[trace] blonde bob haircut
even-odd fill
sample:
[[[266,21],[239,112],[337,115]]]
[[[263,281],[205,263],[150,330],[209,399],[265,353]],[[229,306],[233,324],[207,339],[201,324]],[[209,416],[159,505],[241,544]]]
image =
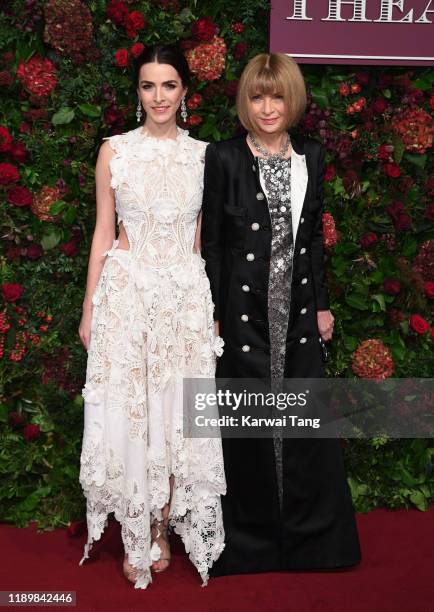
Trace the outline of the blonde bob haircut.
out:
[[[285,130],[297,124],[303,115],[306,107],[306,89],[303,76],[295,60],[283,53],[264,53],[256,56],[250,60],[244,69],[238,85],[236,104],[238,114],[241,124],[249,131],[255,131],[255,123],[249,112],[251,98],[255,95],[270,95],[277,94],[283,96],[286,108],[286,115]]]

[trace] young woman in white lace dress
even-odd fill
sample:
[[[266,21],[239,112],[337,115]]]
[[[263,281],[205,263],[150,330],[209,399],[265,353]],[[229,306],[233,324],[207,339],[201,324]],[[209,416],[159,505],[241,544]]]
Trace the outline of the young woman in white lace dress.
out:
[[[97,219],[89,261],[88,276],[79,335],[88,353],[87,375],[83,394],[85,401],[80,480],[87,502],[88,538],[80,565],[88,557],[92,543],[100,538],[112,511],[121,525],[125,554],[123,566],[125,576],[139,588],[145,588],[152,580],[151,570],[164,571],[170,564],[170,549],[167,531],[169,524],[180,536],[205,585],[209,569],[225,547],[220,496],[226,492],[221,439],[183,438],[183,377],[215,377],[215,356],[222,353],[222,339],[215,335],[210,287],[198,246],[203,178],[205,143],[193,139],[176,125],[176,113],[185,95],[189,79],[188,65],[183,55],[173,48],[161,46],[146,50],[136,63],[136,85],[139,98],[137,113],[145,112],[145,124],[124,134],[111,137],[101,147],[96,168]],[[115,241],[116,216],[120,233]]]

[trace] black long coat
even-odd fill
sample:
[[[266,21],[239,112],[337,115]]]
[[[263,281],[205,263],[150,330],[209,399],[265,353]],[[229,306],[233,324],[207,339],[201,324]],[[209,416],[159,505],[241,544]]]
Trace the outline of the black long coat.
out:
[[[360,562],[360,550],[350,491],[346,479],[340,442],[336,439],[291,438],[283,440],[283,504],[281,512],[278,495],[273,439],[241,439],[225,438],[223,444],[227,493],[222,499],[226,537],[226,548],[211,570],[211,576],[288,569],[314,569],[350,566]],[[202,255],[205,260],[215,309],[213,318],[220,321],[220,334],[225,342],[224,352],[217,365],[217,378],[270,378],[270,342],[268,324],[268,283],[272,232],[267,200],[260,183],[258,162],[243,137],[209,145],[206,151],[202,227]],[[290,314],[286,345],[285,378],[319,378],[325,375],[318,332],[317,311],[330,308],[325,280],[322,223],[325,151],[316,140],[292,136],[293,153],[291,168],[291,203],[295,217],[296,236],[291,285]]]

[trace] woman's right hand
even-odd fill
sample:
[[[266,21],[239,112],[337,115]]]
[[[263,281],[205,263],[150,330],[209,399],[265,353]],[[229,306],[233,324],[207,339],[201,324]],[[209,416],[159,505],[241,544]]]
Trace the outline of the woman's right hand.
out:
[[[92,310],[91,308],[83,309],[83,312],[78,331],[80,339],[85,349],[87,350],[89,349],[91,330],[91,326]]]

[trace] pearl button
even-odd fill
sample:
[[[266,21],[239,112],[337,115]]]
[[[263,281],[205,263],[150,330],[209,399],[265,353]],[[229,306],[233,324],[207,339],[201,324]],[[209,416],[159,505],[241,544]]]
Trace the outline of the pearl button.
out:
[[[281,206],[280,209],[281,212],[285,212],[286,211],[286,207],[285,206]]]
[[[306,277],[301,280],[301,284],[304,284],[302,285],[306,284],[308,279]]]
[[[282,217],[281,216],[278,220],[279,223],[283,223],[284,222],[284,218]]]
[[[254,254],[253,253],[249,253],[246,255],[246,259],[249,261],[253,261],[255,258]]]
[[[301,314],[305,314],[307,312],[307,308],[305,307],[303,307],[300,312]]]
[[[299,342],[301,343],[305,343],[307,342],[307,338],[306,337],[302,337]]]
[[[247,314],[242,314],[241,316],[241,320],[244,322],[248,322],[249,318]]]
[[[259,223],[255,222],[253,224],[252,222],[251,229],[254,231],[258,231],[260,227]]]
[[[244,285],[243,284],[242,289],[244,292],[248,292],[250,291],[250,287],[248,285]]]
[[[256,171],[256,167],[253,163],[252,168],[253,169],[251,170]]]
[[[256,198],[259,200],[263,200],[264,198],[264,194],[262,192],[258,192],[256,195]]]
[[[304,217],[301,217],[300,222],[300,223],[304,223]]]
[[[306,252],[306,248],[302,247],[304,248],[301,248],[300,253],[301,254],[305,254]]]
[[[248,345],[243,345],[242,349],[244,353],[245,352],[249,352],[250,350],[250,346]]]

